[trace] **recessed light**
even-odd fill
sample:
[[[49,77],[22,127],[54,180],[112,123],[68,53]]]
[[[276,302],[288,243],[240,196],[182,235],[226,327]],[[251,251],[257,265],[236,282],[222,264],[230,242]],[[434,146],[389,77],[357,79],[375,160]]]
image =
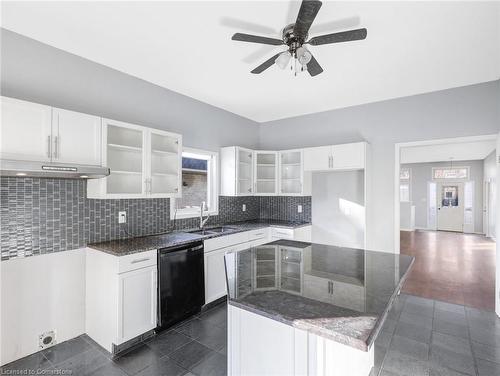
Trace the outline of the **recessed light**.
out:
[[[20,173],[16,173],[16,176],[26,176],[26,173],[18,172]]]

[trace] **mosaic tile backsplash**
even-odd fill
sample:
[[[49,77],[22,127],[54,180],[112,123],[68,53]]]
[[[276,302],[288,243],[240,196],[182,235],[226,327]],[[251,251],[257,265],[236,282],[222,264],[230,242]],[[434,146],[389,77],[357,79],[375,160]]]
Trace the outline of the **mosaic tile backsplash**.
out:
[[[159,233],[173,230],[197,227],[200,221],[196,218],[170,220],[170,199],[151,198],[145,199],[99,200],[86,198],[86,180],[25,178],[1,177],[0,182],[0,251],[2,260],[61,251],[84,247],[88,243]],[[232,197],[220,196],[219,201],[219,215],[211,217],[207,225],[217,225],[231,222],[256,219],[274,219],[311,221],[311,197]],[[118,211],[127,211],[127,225],[118,224]],[[297,213],[297,207],[300,203],[303,207],[303,213]],[[241,210],[243,204],[246,204],[246,212]]]

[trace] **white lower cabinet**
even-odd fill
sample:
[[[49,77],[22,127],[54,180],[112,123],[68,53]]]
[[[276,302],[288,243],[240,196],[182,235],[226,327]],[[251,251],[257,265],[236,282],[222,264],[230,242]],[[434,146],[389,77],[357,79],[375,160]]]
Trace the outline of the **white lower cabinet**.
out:
[[[366,351],[360,350],[320,336],[234,306],[228,305],[228,364],[227,375],[232,376],[254,375],[313,376],[325,375],[332,376],[369,376],[374,363],[374,345]]]
[[[119,286],[118,315],[118,338],[117,342],[121,343],[140,335],[156,327],[157,319],[157,296],[156,292],[157,286],[157,270],[156,266],[151,266],[123,273],[118,275]]]
[[[229,247],[216,250],[211,252],[205,253],[204,257],[205,277],[205,302],[209,303],[226,295],[225,265],[224,262],[224,254],[233,248]]]
[[[157,251],[155,250],[119,257],[96,250],[87,248],[86,255],[86,333],[95,341],[109,352],[113,353],[113,345],[117,346],[127,341],[143,334],[156,327],[157,319]]]

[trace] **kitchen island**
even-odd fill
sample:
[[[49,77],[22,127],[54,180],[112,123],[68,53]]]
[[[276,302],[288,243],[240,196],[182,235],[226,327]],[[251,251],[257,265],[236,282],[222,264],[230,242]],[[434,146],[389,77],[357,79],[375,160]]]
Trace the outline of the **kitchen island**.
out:
[[[409,256],[285,240],[274,242],[236,252],[227,253],[225,257],[228,292],[228,375],[299,375],[368,376],[374,364],[374,342],[413,262],[413,258]]]

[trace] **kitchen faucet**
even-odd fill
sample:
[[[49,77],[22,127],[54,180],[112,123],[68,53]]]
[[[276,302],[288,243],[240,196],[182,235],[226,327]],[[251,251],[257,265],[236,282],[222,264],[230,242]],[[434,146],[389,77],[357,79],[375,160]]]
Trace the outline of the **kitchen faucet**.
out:
[[[203,228],[206,223],[209,219],[210,217],[210,215],[207,211],[207,214],[206,218],[203,218],[203,213],[205,209],[206,205],[205,201],[203,201],[201,206],[200,209],[200,230],[203,230]]]

